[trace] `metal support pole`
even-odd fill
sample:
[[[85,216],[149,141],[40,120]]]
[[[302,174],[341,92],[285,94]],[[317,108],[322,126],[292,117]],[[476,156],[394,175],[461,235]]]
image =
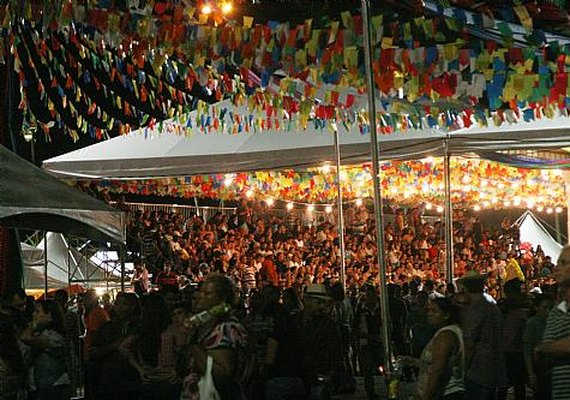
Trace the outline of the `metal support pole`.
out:
[[[375,90],[372,66],[373,58],[372,40],[370,22],[370,5],[369,0],[361,0],[362,8],[362,14],[364,33],[364,48],[369,117],[370,133],[370,138],[372,157],[372,165],[374,189],[374,205],[376,221],[376,235],[378,254],[379,279],[381,288],[380,299],[383,341],[386,357],[385,371],[390,376],[392,369],[392,360],[390,328],[388,305],[388,297],[386,283],[386,269],[384,243],[383,207],[381,193],[381,185],[379,173],[379,153],[376,123]]]
[[[555,221],[556,237],[556,241],[560,244],[564,244],[563,241],[560,226],[560,213],[556,211],[555,212]]]
[[[447,283],[453,283],[453,277],[454,273],[453,268],[453,214],[451,196],[450,162],[449,145],[449,141],[446,137],[444,144],[444,164],[445,186],[445,235],[446,251],[445,266]]]
[[[44,231],[44,299],[47,299],[48,295],[48,251],[48,247],[47,242],[48,238],[47,231]]]
[[[338,226],[339,242],[341,262],[340,263],[341,281],[344,293],[346,293],[346,253],[344,235],[345,227],[344,227],[343,204],[342,187],[340,170],[341,164],[340,141],[338,129],[335,126],[334,133],[334,141],[336,157],[336,166],[337,170],[336,174],[337,196],[338,218]]]
[[[121,268],[121,280],[120,282],[121,292],[125,292],[125,260],[126,256],[125,247],[124,245],[120,244],[119,251],[120,262]]]

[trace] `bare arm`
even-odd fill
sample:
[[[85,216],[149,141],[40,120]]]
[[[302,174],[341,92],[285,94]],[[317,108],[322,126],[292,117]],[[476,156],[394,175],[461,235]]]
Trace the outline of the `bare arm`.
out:
[[[229,348],[222,348],[206,350],[200,345],[194,344],[189,347],[190,354],[194,358],[198,374],[204,375],[206,368],[207,356],[211,356],[213,360],[212,373],[216,382],[222,382],[232,380],[235,362],[235,355],[233,350]]]

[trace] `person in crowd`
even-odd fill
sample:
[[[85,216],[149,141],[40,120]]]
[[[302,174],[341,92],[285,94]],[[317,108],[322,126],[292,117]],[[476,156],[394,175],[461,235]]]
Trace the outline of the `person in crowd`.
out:
[[[419,367],[419,371],[415,399],[422,400],[464,400],[465,390],[464,378],[465,360],[463,335],[460,325],[460,310],[450,299],[437,297],[429,302],[427,315],[429,322],[437,331],[423,350],[420,359],[406,356],[401,357],[402,361]]]
[[[176,328],[184,324],[181,316],[177,314],[177,325],[173,325],[171,316],[164,299],[160,293],[154,292],[142,299],[142,309],[140,331],[137,335],[133,347],[133,355],[129,358],[136,361],[135,368],[143,371],[140,400],[151,400],[156,399],[177,400],[180,396],[180,380],[176,372],[177,358],[184,345],[184,331]],[[184,309],[176,308],[172,311],[181,311],[184,316]]]
[[[353,310],[349,299],[346,298],[342,283],[339,280],[331,285],[329,292],[332,298],[331,317],[339,326],[341,336],[343,359],[341,367],[335,376],[335,380],[337,383],[335,390],[336,393],[353,393],[355,389],[355,384],[354,373],[351,366],[349,356],[351,340],[351,332],[353,316]]]
[[[94,399],[116,400],[139,397],[141,388],[141,378],[145,371],[136,369],[137,363],[133,360],[132,349],[135,339],[140,330],[140,305],[138,297],[135,293],[118,293],[115,301],[113,318],[94,332],[91,346],[89,350],[89,358],[92,363],[94,372]]]
[[[401,298],[401,286],[394,284],[387,284],[388,295],[389,315],[390,316],[391,326],[392,342],[393,342],[396,355],[409,355],[408,342],[406,334],[408,317],[408,308],[405,301]]]
[[[0,299],[0,308],[4,314],[9,315],[18,335],[27,325],[28,321],[26,321],[25,313],[27,296],[24,290],[20,288],[16,289],[11,289],[5,291]]]
[[[81,332],[81,327],[79,315],[75,310],[70,309],[69,302],[69,296],[66,290],[60,289],[54,293],[54,300],[58,303],[63,313],[64,319],[66,346],[68,350],[68,358],[67,362],[68,370],[71,381],[71,388],[72,394],[75,394],[80,384],[81,380],[80,374],[81,368],[80,364],[81,360],[81,344],[80,340]]]
[[[528,377],[529,385],[534,391],[534,400],[550,400],[551,385],[550,384],[550,374],[541,367],[534,356],[535,351],[542,341],[548,315],[554,304],[553,299],[547,295],[539,295],[535,297],[533,304],[534,315],[527,320],[523,336],[524,352],[525,364]]]
[[[514,394],[515,400],[526,400],[526,390],[527,376],[524,359],[524,354],[523,335],[529,312],[529,304],[526,298],[524,298],[521,288],[522,283],[517,277],[505,283],[503,289],[505,298],[500,300],[498,304],[500,310],[503,316],[503,340],[507,370],[508,386],[514,387]],[[500,389],[498,399],[503,400],[507,397],[507,386]]]
[[[31,367],[29,372],[30,382],[29,390],[35,394],[35,400],[68,400],[71,396],[70,376],[67,369],[66,358],[68,351],[65,335],[65,324],[62,311],[57,302],[50,300],[41,300],[36,303],[36,310],[33,316],[33,321],[22,333],[20,338],[23,343],[31,348]]]
[[[432,325],[429,324],[427,317],[427,306],[429,301],[427,293],[421,290],[416,297],[416,302],[412,304],[408,319],[407,325],[409,326],[410,332],[410,338],[413,356],[419,358],[423,349],[431,339],[435,331]]]
[[[213,359],[212,374],[216,389],[223,400],[241,399],[245,365],[248,357],[244,354],[247,347],[247,336],[244,326],[231,314],[231,308],[237,303],[235,285],[231,279],[221,274],[214,273],[207,276],[195,296],[194,309],[201,318],[190,319],[189,350],[189,356],[191,360],[190,373],[184,380],[181,399],[193,398],[197,391],[197,386],[200,376],[205,375],[208,356]]]
[[[251,385],[251,391],[249,394],[252,399],[263,398],[263,380],[264,370],[268,353],[269,340],[271,335],[275,328],[275,323],[277,319],[282,318],[285,312],[280,302],[280,290],[271,284],[262,288],[258,296],[251,303],[250,312],[246,319],[245,324],[248,334],[248,343],[255,356],[256,365],[252,379],[257,380],[259,384]]]
[[[163,269],[161,272],[159,272],[156,278],[156,283],[160,291],[164,291],[169,290],[173,290],[177,291],[179,288],[179,278],[177,274],[172,270],[173,265],[172,262],[168,260],[164,262]]]
[[[559,286],[558,291],[558,302],[549,313],[543,338],[543,342],[536,350],[538,354],[542,358],[543,364],[550,364],[552,368],[551,376],[552,400],[560,400],[570,398],[570,293],[570,246],[566,245],[563,249],[557,261],[557,268],[556,279]]]
[[[502,336],[502,320],[500,311],[496,305],[488,301],[484,295],[484,289],[487,276],[472,270],[468,275],[458,281],[459,291],[465,293],[470,303],[465,310],[464,319],[465,363],[466,378],[465,383],[467,400],[496,400],[499,389],[507,385],[506,367],[504,355],[504,346]]]
[[[10,311],[4,307],[0,307],[0,398],[8,400],[19,400],[24,394],[24,385],[25,367],[23,358],[17,342],[18,338],[16,332],[16,328]]]
[[[330,399],[334,386],[333,378],[342,365],[343,358],[340,329],[334,320],[330,318],[331,305],[332,299],[324,284],[313,284],[308,286],[303,298],[305,305],[303,312],[302,336],[304,341],[305,355],[305,379],[309,389],[309,399],[314,400],[325,400]]]
[[[365,389],[370,400],[378,398],[374,383],[374,376],[377,374],[379,366],[384,364],[384,351],[381,336],[381,314],[379,297],[375,286],[368,284],[363,287],[363,294],[356,308],[353,326],[354,338],[358,340],[360,369],[364,379]]]
[[[272,312],[273,316],[273,328],[268,336],[265,355],[262,367],[262,376],[264,380],[264,400],[271,400],[306,399],[306,391],[303,379],[303,362],[305,358],[305,351],[303,346],[302,327],[302,321],[298,312],[288,312],[285,307],[278,303],[274,303]]]
[[[149,274],[143,260],[137,259],[134,263],[134,270],[131,282],[133,286],[134,290],[137,295],[141,296],[148,293],[150,287]]]

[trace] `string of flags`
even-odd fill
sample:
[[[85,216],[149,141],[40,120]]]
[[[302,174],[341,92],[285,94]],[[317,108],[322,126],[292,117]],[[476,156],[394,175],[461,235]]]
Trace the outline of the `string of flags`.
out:
[[[159,14],[155,8],[126,11],[114,8],[105,2],[90,8],[64,0],[41,9],[47,13],[39,20],[37,2],[18,11],[9,3],[3,7],[2,31],[12,50],[22,87],[21,110],[38,113],[30,103],[31,91],[47,111],[46,115],[76,140],[79,133],[102,139],[141,127],[188,134],[196,132],[234,134],[272,130],[335,129],[339,124],[348,130],[355,126],[364,135],[370,130],[366,108],[362,44],[362,18],[345,12],[338,21],[330,20],[325,27],[314,27],[312,19],[294,28],[286,23],[254,24],[252,19],[245,17],[243,22],[216,26],[208,26],[171,4]],[[544,43],[545,37],[528,20],[532,14],[519,5],[515,11],[528,37],[538,46],[524,48],[504,46],[468,35],[467,25],[484,28],[489,22],[484,18],[469,18],[458,10],[453,17],[416,18],[410,21],[385,21],[383,15],[372,16],[372,27],[375,50],[373,65],[378,103],[378,130],[385,134],[415,130],[443,129],[452,131],[474,125],[487,126],[568,115],[569,96],[570,44]],[[231,99],[231,104],[223,107],[205,105],[225,98]],[[502,37],[513,35],[509,25],[499,24]],[[14,16],[23,14],[28,19],[22,24],[14,22]],[[203,105],[200,96],[208,99]]]

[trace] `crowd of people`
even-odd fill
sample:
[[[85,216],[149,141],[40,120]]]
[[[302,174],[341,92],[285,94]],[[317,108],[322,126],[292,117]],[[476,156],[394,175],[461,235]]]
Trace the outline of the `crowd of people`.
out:
[[[327,221],[307,226],[301,221],[273,216],[262,203],[242,201],[234,215],[217,214],[207,222],[196,215],[186,220],[176,213],[133,213],[129,225],[129,245],[136,258],[131,290],[117,294],[113,303],[100,298],[90,289],[72,303],[63,289],[52,298],[34,301],[21,290],[3,292],[0,313],[0,399],[68,399],[81,386],[87,399],[193,399],[208,398],[233,399],[326,399],[355,391],[356,375],[362,375],[369,399],[379,398],[381,389],[375,377],[391,365],[387,388],[388,398],[398,398],[398,381],[415,381],[414,399],[505,399],[510,387],[516,399],[525,399],[530,386],[536,399],[570,399],[570,313],[570,248],[562,252],[556,267],[540,248],[533,249],[520,242],[517,229],[506,220],[496,228],[486,230],[477,217],[460,213],[454,216],[454,271],[459,280],[445,283],[445,246],[442,222],[428,220],[419,208],[397,211],[384,228],[389,322],[382,319],[374,223],[365,206],[348,209],[346,217],[346,281],[341,282],[338,229]],[[389,338],[382,336],[387,323]]]

